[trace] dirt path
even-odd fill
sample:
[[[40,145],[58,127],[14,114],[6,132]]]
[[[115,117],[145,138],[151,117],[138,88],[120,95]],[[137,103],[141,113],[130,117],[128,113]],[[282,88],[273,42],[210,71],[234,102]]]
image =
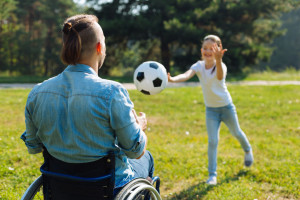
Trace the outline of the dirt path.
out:
[[[300,85],[300,81],[239,81],[235,82],[227,82],[228,85],[255,85],[253,86],[262,85],[268,86],[279,85]],[[37,84],[21,83],[14,83],[10,84],[6,83],[8,84],[0,84],[0,89],[11,88],[32,88]],[[200,85],[200,83],[198,82],[184,82],[182,83],[168,83],[167,87],[171,88],[178,87],[195,87]],[[124,87],[129,90],[134,89],[136,89],[135,85],[132,83],[123,83]]]

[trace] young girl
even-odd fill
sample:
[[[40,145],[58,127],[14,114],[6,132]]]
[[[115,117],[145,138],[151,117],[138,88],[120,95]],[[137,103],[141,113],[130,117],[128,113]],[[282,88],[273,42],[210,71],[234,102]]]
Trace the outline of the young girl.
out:
[[[214,35],[207,35],[204,39],[201,51],[202,59],[204,60],[198,61],[192,65],[190,69],[184,73],[173,77],[168,72],[168,78],[169,82],[182,82],[192,78],[196,73],[200,81],[202,87],[204,100],[206,107],[206,123],[209,141],[208,148],[208,165],[209,177],[206,183],[212,185],[217,184],[217,171],[216,173],[217,165],[217,148],[219,137],[219,133],[220,123],[223,121],[229,129],[232,135],[238,139],[245,153],[244,164],[249,168],[253,162],[253,158],[251,146],[246,136],[239,126],[236,109],[232,101],[232,99],[228,91],[225,83],[225,79],[227,71],[226,65],[222,62],[222,58],[227,49],[223,49],[220,38]]]

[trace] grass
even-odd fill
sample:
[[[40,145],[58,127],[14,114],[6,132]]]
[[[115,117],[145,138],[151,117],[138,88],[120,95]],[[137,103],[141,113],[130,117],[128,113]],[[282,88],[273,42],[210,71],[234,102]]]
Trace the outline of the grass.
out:
[[[282,72],[277,72],[268,70],[261,72],[253,72],[251,73],[245,72],[237,74],[228,74],[227,79],[227,81],[254,81],[258,80],[273,81],[300,81],[300,71],[294,70],[296,69],[291,68],[286,70]],[[50,77],[32,76],[16,76],[18,75],[9,76],[8,74],[0,73],[0,83],[38,83],[43,81],[49,78]],[[100,73],[100,77],[116,81],[123,83],[129,83],[133,82],[133,77],[131,76],[102,76]],[[193,82],[198,80],[197,76],[192,77],[189,81]]]
[[[148,120],[148,129],[146,133],[149,139],[148,148],[153,154],[155,161],[155,174],[162,179],[161,190],[163,199],[187,200],[202,199],[246,200],[261,199],[300,199],[300,126],[299,122],[300,112],[300,99],[299,86],[252,86],[230,85],[228,87],[238,111],[240,124],[252,145],[256,163],[250,168],[244,168],[243,163],[243,152],[237,140],[231,136],[226,126],[222,123],[218,153],[218,186],[208,186],[204,183],[207,178],[207,137],[205,123],[205,109],[202,96],[201,88],[197,87],[187,88],[168,88],[158,95],[146,96],[135,90],[129,91],[132,100],[135,104],[135,110],[146,112]],[[24,108],[29,89],[1,89],[0,94],[0,163],[0,200],[20,199],[21,195],[33,180],[40,174],[39,168],[42,163],[42,155],[29,155],[24,144],[19,138],[25,128],[24,121]]]
[[[282,72],[279,72],[268,70],[260,72],[255,72],[247,74],[243,80],[248,81],[264,80],[267,81],[300,81],[300,73],[299,69],[298,71],[292,68],[289,68]],[[234,81],[234,76],[233,79]],[[237,77],[239,77],[238,75]]]

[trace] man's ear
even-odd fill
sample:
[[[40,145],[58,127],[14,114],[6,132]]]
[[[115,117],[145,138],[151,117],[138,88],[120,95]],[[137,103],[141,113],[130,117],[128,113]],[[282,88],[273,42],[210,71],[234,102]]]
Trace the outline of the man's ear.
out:
[[[96,45],[96,49],[98,54],[101,54],[101,45],[99,41]]]

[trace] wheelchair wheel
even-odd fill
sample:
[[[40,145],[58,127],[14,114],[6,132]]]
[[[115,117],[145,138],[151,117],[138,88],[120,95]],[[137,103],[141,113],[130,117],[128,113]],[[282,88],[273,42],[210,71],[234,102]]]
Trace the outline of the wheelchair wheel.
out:
[[[33,200],[44,199],[43,195],[42,176],[40,176],[29,186],[23,195],[21,199],[22,200]]]
[[[145,179],[139,178],[137,179],[136,179],[127,184],[119,193],[115,198],[115,200],[161,200],[161,198],[159,194],[155,188],[154,188],[150,182]]]

